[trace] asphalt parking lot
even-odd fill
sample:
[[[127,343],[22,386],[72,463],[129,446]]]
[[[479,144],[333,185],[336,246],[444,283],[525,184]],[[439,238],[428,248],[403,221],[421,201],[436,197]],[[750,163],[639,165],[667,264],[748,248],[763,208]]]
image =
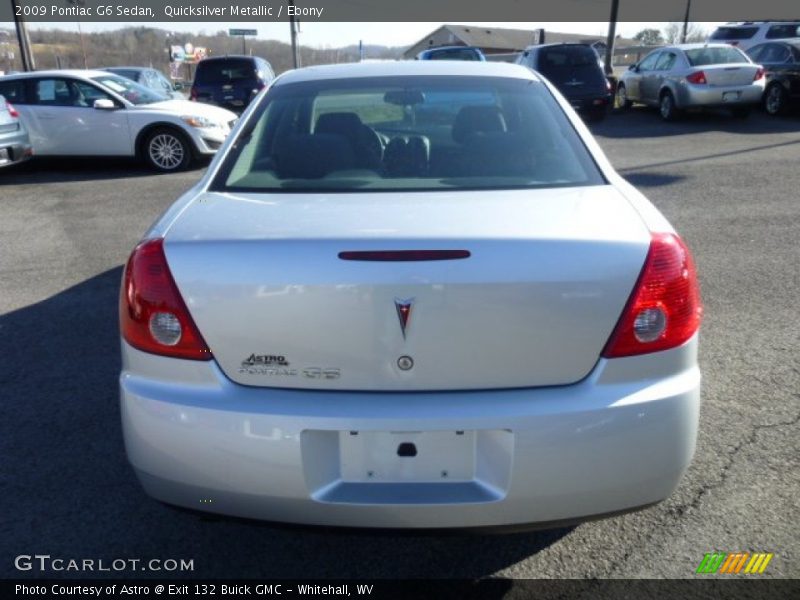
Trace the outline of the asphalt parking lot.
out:
[[[775,553],[764,577],[800,577],[800,309],[800,115],[773,120],[757,112],[744,122],[723,114],[691,115],[676,124],[663,124],[654,112],[637,108],[592,127],[613,164],[664,212],[694,250],[706,311],[701,340],[701,363],[704,379],[700,432],[695,460],[678,490],[666,502],[639,513],[558,530],[486,536],[361,533],[291,528],[226,519],[210,519],[166,507],[145,496],[126,462],[120,432],[117,391],[119,360],[116,313],[119,279],[127,254],[151,222],[201,175],[199,170],[167,176],[154,175],[132,162],[75,160],[34,163],[0,174],[0,462],[3,508],[0,518],[0,577],[42,576],[14,570],[14,556],[35,553],[67,558],[193,558],[193,577],[357,577],[561,577],[570,578],[649,577],[691,578],[706,551]]]

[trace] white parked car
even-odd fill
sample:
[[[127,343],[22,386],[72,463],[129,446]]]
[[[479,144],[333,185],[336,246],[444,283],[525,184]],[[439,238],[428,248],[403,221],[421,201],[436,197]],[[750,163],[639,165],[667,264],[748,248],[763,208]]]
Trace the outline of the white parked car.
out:
[[[221,147],[237,118],[235,114],[222,108],[167,98],[124,77],[103,71],[59,70],[32,72],[0,77],[0,93],[12,99],[28,129],[35,154],[39,156],[135,156],[141,158],[158,171],[176,171],[188,167],[194,158],[213,155]]]
[[[122,349],[121,410],[127,455],[147,493],[166,503],[238,516],[309,524],[401,528],[490,527],[580,519],[637,509],[668,497],[694,455],[701,383],[696,354],[701,306],[693,261],[685,244],[651,203],[615,172],[583,123],[553,86],[523,66],[488,62],[410,61],[306,68],[285,73],[251,106],[236,134],[202,179],[154,224],[128,260],[120,296]]]

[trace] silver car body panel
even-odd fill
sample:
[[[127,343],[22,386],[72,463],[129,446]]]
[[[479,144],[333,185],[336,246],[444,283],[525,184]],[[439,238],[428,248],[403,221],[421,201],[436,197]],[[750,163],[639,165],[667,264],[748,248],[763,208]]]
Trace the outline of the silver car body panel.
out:
[[[32,155],[32,149],[27,131],[21,119],[12,116],[7,107],[4,97],[0,95],[0,167],[8,166],[22,162],[29,159]]]
[[[422,528],[500,526],[571,519],[635,508],[665,499],[678,484],[694,453],[700,393],[696,337],[672,350],[626,358],[600,359],[603,336],[607,337],[643,264],[650,231],[673,231],[668,222],[649,201],[615,171],[577,114],[551,85],[546,82],[608,182],[607,186],[519,191],[397,193],[391,199],[354,194],[304,196],[216,194],[207,189],[236,133],[228,139],[203,179],[163,213],[145,237],[165,237],[165,253],[184,300],[217,357],[212,361],[179,360],[145,353],[122,342],[121,409],[127,455],[147,493],[167,503],[236,516],[321,525]],[[236,366],[251,353],[282,353],[276,341],[308,356],[336,357],[340,364],[299,365],[355,371],[348,383],[262,383],[243,379]],[[316,67],[284,74],[273,85],[312,78],[373,76],[387,74],[464,74],[539,79],[530,70],[512,64],[411,61],[405,64]],[[421,240],[438,248],[474,250],[470,259],[411,268],[401,262],[361,271],[335,258],[338,250],[416,246]],[[565,327],[570,301],[599,316],[596,323],[575,311],[573,328],[564,329],[560,337],[592,340],[584,346],[549,336],[555,363],[547,354],[547,340],[535,337],[549,325],[526,305],[527,293]],[[442,365],[404,380],[392,365],[408,343],[423,361]],[[404,342],[393,302],[406,294],[409,285],[418,301]],[[475,322],[475,331],[453,331],[447,321],[449,311],[463,310],[464,297],[473,315],[497,324]],[[480,340],[487,350],[477,362],[460,362],[434,351],[467,352],[458,345]],[[342,320],[353,335],[332,326],[341,350],[337,355],[327,339],[312,336],[328,314],[328,321]],[[403,443],[415,444],[418,457],[397,456]],[[239,129],[252,117],[257,99],[240,119]],[[548,252],[564,261],[563,270],[548,261]],[[619,289],[601,282],[605,274]],[[507,349],[501,333],[514,341]]]

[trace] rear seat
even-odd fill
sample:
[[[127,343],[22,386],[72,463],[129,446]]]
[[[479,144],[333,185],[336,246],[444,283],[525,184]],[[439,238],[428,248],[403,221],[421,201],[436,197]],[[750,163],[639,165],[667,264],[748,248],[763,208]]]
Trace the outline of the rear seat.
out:
[[[388,177],[424,177],[428,175],[430,156],[430,140],[426,136],[416,135],[394,136],[387,145],[384,151],[384,167]]]

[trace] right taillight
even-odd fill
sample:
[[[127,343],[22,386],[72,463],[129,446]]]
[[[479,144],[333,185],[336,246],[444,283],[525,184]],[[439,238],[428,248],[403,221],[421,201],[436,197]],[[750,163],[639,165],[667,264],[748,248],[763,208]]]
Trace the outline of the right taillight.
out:
[[[189,313],[170,272],[163,249],[163,238],[144,241],[133,250],[126,267],[120,297],[120,327],[123,338],[132,346],[148,353],[194,360],[210,360],[212,355]]]
[[[755,73],[753,81],[758,81],[764,77],[765,76],[765,72],[764,68],[759,66],[757,69],[756,73]]]
[[[693,73],[685,77],[687,81],[693,84],[706,84],[707,82],[706,77],[704,71],[701,70]]]
[[[196,88],[195,87],[191,87],[189,96],[189,100],[192,101],[196,101],[198,97],[198,93]]]
[[[694,262],[688,248],[678,236],[672,233],[654,233],[643,269],[623,313],[602,354],[606,359],[654,352],[679,346],[689,340],[699,329],[702,313],[702,306]]]

